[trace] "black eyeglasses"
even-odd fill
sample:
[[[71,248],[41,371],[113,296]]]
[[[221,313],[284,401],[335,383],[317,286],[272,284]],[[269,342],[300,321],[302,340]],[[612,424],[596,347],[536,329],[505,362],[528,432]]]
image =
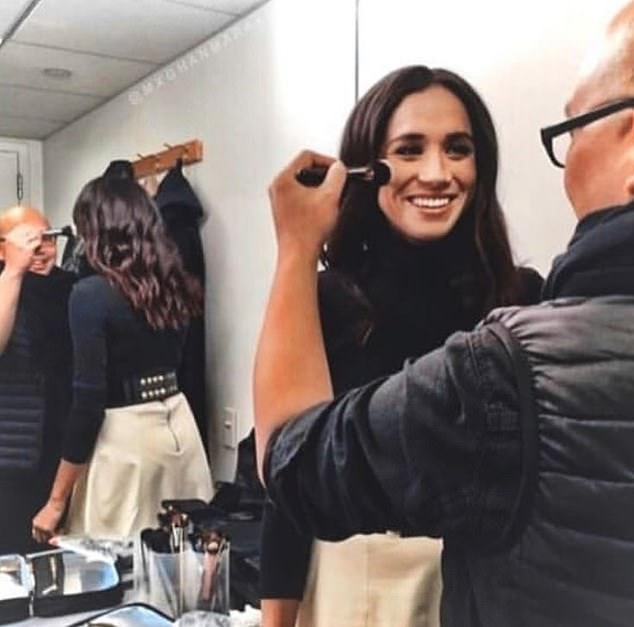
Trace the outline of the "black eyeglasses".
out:
[[[627,98],[606,105],[586,113],[571,118],[563,122],[544,128],[540,131],[542,143],[552,163],[557,167],[563,168],[570,139],[569,133],[574,129],[582,127],[600,119],[627,108],[634,107],[634,98]]]

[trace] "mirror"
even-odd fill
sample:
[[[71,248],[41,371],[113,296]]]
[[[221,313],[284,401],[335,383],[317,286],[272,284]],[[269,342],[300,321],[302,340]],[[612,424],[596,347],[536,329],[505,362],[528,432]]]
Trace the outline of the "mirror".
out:
[[[341,126],[354,98],[354,54],[342,54],[339,45],[324,49],[323,34],[347,48],[354,39],[354,2],[329,1],[308,6],[294,0],[273,0],[264,3],[239,0],[195,0],[185,3],[168,0],[78,2],[74,0],[42,0],[38,3],[13,2],[16,14],[25,7],[34,9],[0,49],[0,85],[4,119],[0,135],[28,152],[17,161],[23,169],[25,202],[43,208],[54,226],[69,224],[71,209],[81,187],[116,159],[132,159],[196,138],[203,142],[203,161],[183,168],[207,215],[201,231],[205,257],[207,308],[215,313],[206,320],[207,406],[209,425],[209,455],[215,480],[233,479],[237,443],[251,428],[250,368],[267,280],[275,256],[265,189],[274,174],[301,146],[310,145],[326,152],[335,151]],[[224,30],[207,39],[215,27],[209,16],[218,13],[223,17]],[[232,432],[226,437],[223,425],[225,416],[232,416]],[[70,77],[63,72],[41,73],[46,68],[70,69]],[[326,80],[330,94],[324,98]]]
[[[441,5],[400,0],[359,1],[331,0],[321,2],[228,0],[145,0],[141,1],[17,0],[3,4],[0,24],[9,25],[26,11],[14,32],[7,32],[0,48],[0,158],[12,150],[18,155],[6,157],[25,179],[25,200],[44,209],[56,227],[68,224],[73,203],[82,184],[102,172],[111,159],[133,159],[197,137],[205,144],[203,161],[184,169],[208,216],[202,228],[209,316],[205,324],[208,385],[209,452],[216,480],[233,477],[236,441],[246,434],[252,422],[250,373],[254,349],[275,255],[266,191],[269,182],[295,151],[307,146],[329,154],[336,153],[343,122],[354,103],[356,85],[360,94],[390,69],[413,62],[446,66],[461,73],[478,87],[493,113],[501,140],[501,193],[518,259],[546,272],[553,256],[564,247],[573,225],[558,173],[551,169],[539,147],[537,128],[558,119],[572,85],[574,65],[601,22],[621,4],[621,0],[577,0],[574,24],[568,17],[569,3],[564,0],[528,4],[520,9],[504,0],[452,0]],[[224,417],[234,415],[237,437],[225,439]],[[436,25],[451,23],[451,31]],[[358,51],[354,52],[358,24]]]

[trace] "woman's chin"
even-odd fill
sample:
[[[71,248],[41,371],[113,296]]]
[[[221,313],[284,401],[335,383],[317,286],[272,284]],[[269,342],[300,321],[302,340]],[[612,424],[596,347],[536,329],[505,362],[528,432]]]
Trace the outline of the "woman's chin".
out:
[[[43,275],[49,275],[54,265],[55,264],[47,264],[35,263],[30,266],[29,271],[36,274]]]

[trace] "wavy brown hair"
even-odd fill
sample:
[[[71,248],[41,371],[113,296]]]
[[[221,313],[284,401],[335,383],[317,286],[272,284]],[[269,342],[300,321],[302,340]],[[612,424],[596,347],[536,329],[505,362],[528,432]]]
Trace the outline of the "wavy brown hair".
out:
[[[435,85],[441,85],[455,95],[465,107],[472,127],[475,151],[477,177],[473,196],[464,210],[464,222],[473,230],[472,236],[481,266],[478,270],[484,280],[487,294],[485,309],[519,302],[519,276],[512,257],[505,221],[496,191],[498,168],[498,145],[493,121],[485,104],[473,87],[458,75],[445,69],[431,69],[425,66],[417,65],[404,67],[387,75],[378,82],[361,98],[352,111],[345,126],[340,148],[340,158],[348,167],[363,166],[380,158],[390,118],[405,97]],[[326,267],[335,268],[357,278],[368,262],[377,233],[390,227],[378,206],[378,189],[364,184],[348,184],[343,192],[338,221],[322,253],[322,261]]]
[[[106,174],[87,183],[80,193],[73,210],[73,217],[79,236],[84,240],[86,257],[90,265],[123,293],[134,309],[142,312],[150,326],[155,329],[182,328],[191,318],[201,315],[203,298],[202,289],[198,281],[184,270],[177,248],[166,235],[159,212],[143,188],[130,177],[111,177]]]

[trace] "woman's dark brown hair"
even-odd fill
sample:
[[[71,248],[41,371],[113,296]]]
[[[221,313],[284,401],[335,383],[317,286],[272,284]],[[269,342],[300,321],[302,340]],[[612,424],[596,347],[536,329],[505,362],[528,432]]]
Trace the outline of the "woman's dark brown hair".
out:
[[[202,314],[202,290],[198,281],[184,271],[176,246],[166,236],[158,210],[141,186],[128,176],[106,174],[86,184],[80,193],[73,210],[73,217],[79,236],[84,240],[86,257],[90,265],[113,285],[120,289],[133,308],[143,313],[150,326],[156,329],[181,328],[192,318]]]
[[[485,309],[518,302],[519,279],[517,270],[514,265],[503,214],[497,197],[498,147],[494,125],[488,109],[476,91],[463,79],[452,72],[442,69],[431,69],[424,66],[408,66],[390,73],[373,86],[360,100],[352,111],[345,126],[340,148],[340,159],[349,167],[364,166],[380,157],[390,119],[405,97],[435,85],[441,85],[450,91],[463,103],[471,123],[474,140],[477,178],[473,196],[464,211],[464,217],[473,227],[473,236],[488,297],[485,303]],[[338,222],[322,253],[322,261],[325,266],[337,269],[354,277],[359,276],[372,253],[372,243],[380,230],[390,228],[378,205],[377,188],[362,184],[350,184],[344,189]]]

